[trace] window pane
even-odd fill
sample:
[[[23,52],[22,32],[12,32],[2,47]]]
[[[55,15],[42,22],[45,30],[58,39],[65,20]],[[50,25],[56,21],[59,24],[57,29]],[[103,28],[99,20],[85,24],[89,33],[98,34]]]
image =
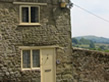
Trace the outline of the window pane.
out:
[[[30,68],[30,50],[23,50],[23,68]]]
[[[33,50],[33,57],[32,55],[33,59],[33,67],[40,67],[40,51],[38,50]]]
[[[32,23],[37,22],[39,22],[38,15],[38,7],[31,7],[31,21]]]
[[[22,7],[22,22],[29,22],[29,8],[27,7]]]

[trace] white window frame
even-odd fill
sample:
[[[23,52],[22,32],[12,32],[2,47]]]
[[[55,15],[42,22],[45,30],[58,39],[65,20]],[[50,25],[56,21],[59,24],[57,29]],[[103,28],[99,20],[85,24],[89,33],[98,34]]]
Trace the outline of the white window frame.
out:
[[[19,9],[20,13],[19,11],[20,19],[20,24],[18,25],[40,25],[40,11],[40,6],[32,5],[20,5],[20,9],[19,7],[20,11]],[[38,7],[38,20],[39,22],[33,23],[31,21],[31,7]],[[28,7],[29,11],[29,22],[26,23],[22,22],[22,8],[24,7]]]
[[[32,54],[32,50],[39,50],[39,55],[42,56],[40,54],[41,50],[39,49],[22,49],[21,52],[21,70],[39,70],[40,72],[40,67],[42,66],[38,67],[33,67],[33,60],[32,57],[33,59]],[[23,50],[30,50],[30,68],[23,68]],[[39,61],[41,58],[40,56],[40,58]],[[40,64],[41,66],[41,61]]]

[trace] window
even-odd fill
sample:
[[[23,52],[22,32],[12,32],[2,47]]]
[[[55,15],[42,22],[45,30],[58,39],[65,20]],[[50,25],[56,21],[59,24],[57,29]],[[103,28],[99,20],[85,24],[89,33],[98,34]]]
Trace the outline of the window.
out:
[[[39,14],[40,10],[39,12],[39,6],[28,6],[24,5],[26,6],[20,6],[20,24],[23,25],[40,25],[40,24],[39,21],[40,23],[40,18]]]
[[[21,66],[22,64],[22,69],[40,69],[40,50],[22,50],[21,58],[23,59],[21,59],[22,63]]]

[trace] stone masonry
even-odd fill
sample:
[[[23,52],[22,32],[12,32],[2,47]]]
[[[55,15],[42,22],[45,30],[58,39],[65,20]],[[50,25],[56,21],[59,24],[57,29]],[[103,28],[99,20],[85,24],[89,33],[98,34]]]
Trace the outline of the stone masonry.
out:
[[[20,50],[18,46],[44,46],[57,45],[61,47],[56,49],[56,59],[60,60],[60,64],[56,65],[56,82],[72,82],[72,55],[71,36],[70,15],[70,10],[66,8],[67,9],[61,9],[59,5],[59,0],[0,0],[0,82],[40,82],[40,71],[33,70],[21,71],[21,57]],[[19,6],[21,5],[13,4],[14,1],[25,2],[45,3],[47,3],[47,5],[40,6],[40,21],[41,25],[39,26],[23,26],[19,25]],[[68,2],[67,0],[65,1]]]
[[[72,73],[73,77],[73,81],[71,82],[109,82],[109,53],[97,51],[92,50],[80,49],[75,49],[74,47],[72,55],[73,59],[72,62],[73,60],[73,75]]]

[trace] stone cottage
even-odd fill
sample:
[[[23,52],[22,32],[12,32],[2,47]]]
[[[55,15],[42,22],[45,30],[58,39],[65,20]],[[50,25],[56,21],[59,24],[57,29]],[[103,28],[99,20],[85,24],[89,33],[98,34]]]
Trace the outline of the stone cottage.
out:
[[[71,36],[70,15],[70,10],[66,8],[60,8],[61,0],[0,0],[0,82],[72,82],[72,55]],[[66,3],[70,2],[67,0],[65,0],[65,4]]]

